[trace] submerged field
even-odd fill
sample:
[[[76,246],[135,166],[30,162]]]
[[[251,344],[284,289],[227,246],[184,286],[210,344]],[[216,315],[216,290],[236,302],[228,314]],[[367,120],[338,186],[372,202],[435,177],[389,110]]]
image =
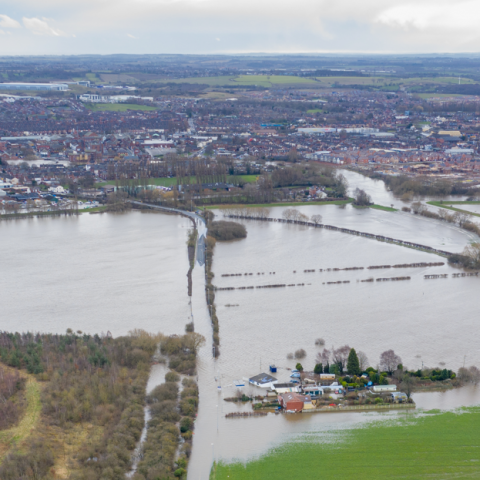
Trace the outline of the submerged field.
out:
[[[480,445],[478,439],[478,433],[480,426],[480,407],[472,407],[453,412],[440,413],[432,411],[425,415],[409,414],[400,420],[388,422],[374,423],[365,428],[336,432],[328,438],[302,439],[274,449],[268,454],[248,463],[218,464],[212,469],[211,480],[261,480],[269,478],[294,479],[312,478],[333,479],[377,479],[389,477],[393,479],[458,478],[480,478]]]

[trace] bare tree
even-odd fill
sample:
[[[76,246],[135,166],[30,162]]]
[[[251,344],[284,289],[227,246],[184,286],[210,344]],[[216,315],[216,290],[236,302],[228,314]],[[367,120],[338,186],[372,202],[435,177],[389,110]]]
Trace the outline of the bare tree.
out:
[[[322,363],[324,366],[330,363],[331,350],[325,349],[323,351],[318,353],[316,359],[317,359],[317,363]]]
[[[404,374],[402,378],[401,382],[399,385],[400,390],[402,391],[406,394],[408,398],[411,398],[411,396],[415,389],[416,383],[416,378],[408,374]]]
[[[456,223],[461,227],[463,227],[469,220],[467,215],[460,212],[456,212],[453,214],[453,218],[455,222]]]
[[[358,188],[356,188],[354,192],[354,204],[358,206],[368,206],[372,204],[372,197],[363,190]]]
[[[317,214],[316,215],[312,215],[310,218],[311,222],[315,224],[316,225],[321,224],[323,219],[322,216],[323,215]]]
[[[186,337],[187,343],[190,349],[191,349],[196,355],[201,346],[205,344],[206,340],[204,336],[200,334],[195,332],[191,332],[186,335]]]
[[[345,369],[350,351],[352,349],[347,345],[343,345],[345,346],[340,347],[337,349],[333,348],[332,353],[333,362],[336,364],[341,365],[342,369]]]
[[[295,215],[296,210],[291,208],[286,208],[282,213],[282,218],[286,220],[293,220]]]
[[[471,366],[469,369],[470,377],[470,381],[475,385],[477,385],[480,381],[480,370],[475,366]]]
[[[366,354],[364,352],[360,351],[356,353],[359,361],[359,366],[361,371],[365,371],[366,368],[368,368],[368,358]]]
[[[426,209],[425,205],[423,204],[419,201],[418,201],[411,204],[411,207],[414,214],[419,214]]]
[[[480,264],[480,243],[473,243],[464,248],[463,255],[469,258],[471,263],[472,268],[477,268]]]
[[[392,374],[402,362],[401,358],[392,350],[387,350],[380,355],[380,369],[389,373]]]

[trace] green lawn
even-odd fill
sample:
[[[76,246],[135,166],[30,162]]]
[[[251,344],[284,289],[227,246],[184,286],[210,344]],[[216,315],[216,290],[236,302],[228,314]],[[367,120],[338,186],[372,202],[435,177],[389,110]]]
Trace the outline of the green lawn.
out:
[[[273,85],[292,84],[311,84],[316,82],[313,78],[309,78],[293,76],[271,75],[240,75],[233,77],[229,76],[207,77],[197,77],[162,80],[161,83],[179,83],[206,84],[212,86],[247,85],[245,86],[254,85],[269,87]]]
[[[148,178],[148,184],[151,185],[170,187],[171,186],[176,185],[177,181],[176,177],[170,178],[163,177],[159,178]],[[240,179],[247,183],[254,183],[257,179],[257,175],[240,175],[236,176],[227,176],[227,182],[235,184],[239,182]],[[97,188],[106,185],[116,185],[115,179],[110,181],[104,182],[96,184]],[[191,175],[190,179],[190,183],[196,183],[196,177]]]
[[[133,110],[150,111],[157,109],[154,107],[149,106],[134,104],[124,104],[120,103],[114,104],[108,104],[96,103],[94,104],[84,104],[87,108],[93,111],[108,111],[125,112],[129,110]]]
[[[359,428],[334,432],[327,435],[319,433],[318,441],[303,439],[275,448],[261,458],[246,463],[220,464],[212,469],[211,480],[257,480],[274,479],[303,480],[307,478],[368,480],[377,479],[469,479],[480,478],[480,407],[473,407],[454,412],[432,412],[422,417],[415,413],[409,413],[397,420],[381,421]]]
[[[371,207],[369,208],[391,212],[395,212],[399,210],[391,207],[374,204],[369,206]]]
[[[312,110],[307,110],[307,113],[321,113],[324,111],[321,109],[310,109]]]
[[[454,211],[469,215],[477,216],[480,217],[480,214],[472,212],[462,209],[450,206],[454,204],[475,205],[479,205],[480,202],[476,201],[451,201],[444,203],[437,201],[428,201],[427,204]]]

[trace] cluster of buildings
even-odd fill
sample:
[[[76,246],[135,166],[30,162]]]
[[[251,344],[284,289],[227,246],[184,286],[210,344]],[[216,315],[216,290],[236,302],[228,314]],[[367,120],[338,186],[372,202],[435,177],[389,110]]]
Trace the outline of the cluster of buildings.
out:
[[[98,181],[130,178],[174,176],[178,173],[175,164],[182,161],[186,171],[192,171],[194,162],[200,160],[212,165],[219,161],[230,175],[267,173],[302,160],[342,166],[350,165],[377,170],[389,174],[452,176],[471,179],[480,176],[480,155],[478,150],[480,135],[480,108],[477,98],[469,97],[460,104],[450,99],[429,102],[402,92],[357,91],[345,89],[323,90],[278,89],[247,90],[217,97],[211,95],[144,97],[140,95],[107,95],[87,94],[79,98],[72,96],[18,96],[0,93],[0,158],[4,177],[19,179],[21,175],[75,182],[89,176]],[[132,102],[124,108],[102,108],[102,104]],[[65,84],[35,84],[39,88],[46,85],[52,90]],[[30,174],[25,174],[25,165],[32,166]]]

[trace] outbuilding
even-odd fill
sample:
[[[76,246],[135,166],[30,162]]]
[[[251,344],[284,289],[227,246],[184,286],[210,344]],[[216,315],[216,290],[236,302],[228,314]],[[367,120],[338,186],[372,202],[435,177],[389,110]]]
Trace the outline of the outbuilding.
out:
[[[311,397],[307,395],[303,395],[296,393],[290,392],[279,395],[278,399],[280,405],[287,411],[300,412],[304,409],[304,404],[307,403],[311,404]]]
[[[266,373],[261,373],[249,379],[249,383],[257,386],[263,388],[267,388],[274,389],[273,385],[277,380],[278,379]]]

